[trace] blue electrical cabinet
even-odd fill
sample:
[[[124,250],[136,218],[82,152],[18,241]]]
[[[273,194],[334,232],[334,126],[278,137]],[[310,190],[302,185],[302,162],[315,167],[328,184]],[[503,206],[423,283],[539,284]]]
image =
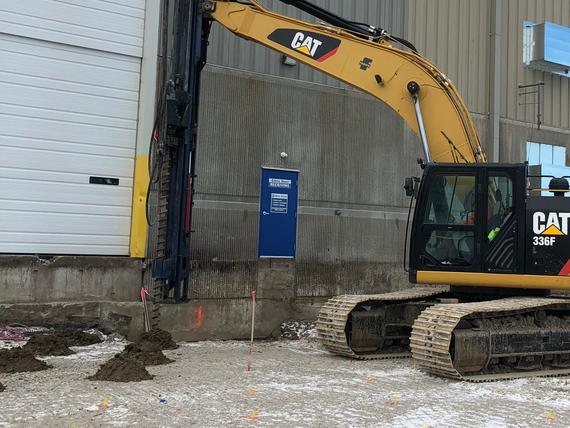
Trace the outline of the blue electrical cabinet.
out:
[[[295,258],[296,246],[298,197],[298,183],[299,171],[295,170],[263,167],[261,175],[259,234],[258,254],[260,258],[285,258],[290,259]]]

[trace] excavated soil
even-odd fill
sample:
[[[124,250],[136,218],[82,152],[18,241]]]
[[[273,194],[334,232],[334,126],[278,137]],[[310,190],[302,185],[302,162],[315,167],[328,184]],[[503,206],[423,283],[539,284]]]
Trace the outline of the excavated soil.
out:
[[[172,339],[171,334],[161,329],[152,329],[151,331],[143,333],[140,337],[138,343],[141,344],[145,342],[153,343],[159,346],[161,350],[173,350],[178,348],[178,346]]]
[[[101,343],[103,341],[95,334],[88,333],[81,331],[67,331],[56,334],[63,338],[67,341],[67,346],[74,346],[79,347],[88,346]]]
[[[68,347],[74,346],[81,347],[101,343],[101,339],[96,335],[80,331],[65,331],[52,334],[36,334],[31,337],[22,349],[28,350],[35,355],[42,356],[66,356],[76,353]]]
[[[123,351],[117,354],[110,360],[102,365],[99,370],[95,375],[88,378],[90,380],[94,380],[120,382],[136,382],[145,380],[149,380],[153,378],[148,372],[145,367],[163,365],[173,362],[162,353],[162,349],[177,349],[177,344],[173,342],[170,334],[162,330],[152,330],[142,335],[138,342],[127,345]]]
[[[0,350],[0,373],[8,373],[29,372],[45,370],[51,367],[46,363],[36,359],[32,353],[21,348],[11,348],[13,349]]]
[[[69,341],[64,337],[57,334],[38,334],[33,336],[32,336],[24,346],[23,349],[28,351],[33,354],[39,356],[65,356],[74,354],[75,352],[68,348]]]
[[[127,345],[127,346],[121,354],[128,359],[137,361],[144,366],[153,366],[167,364],[174,361],[165,356],[158,345],[150,342],[142,342],[140,343],[135,343]]]
[[[121,353],[116,355],[110,360],[101,366],[95,375],[88,377],[89,380],[121,382],[137,382],[145,380],[150,380],[154,377],[149,374],[143,364],[138,361],[131,358],[127,357]]]

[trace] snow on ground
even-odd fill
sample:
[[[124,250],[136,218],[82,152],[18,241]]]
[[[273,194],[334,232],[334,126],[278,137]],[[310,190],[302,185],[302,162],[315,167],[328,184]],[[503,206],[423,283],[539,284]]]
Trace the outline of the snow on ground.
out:
[[[473,384],[445,380],[426,375],[415,368],[411,360],[355,361],[328,355],[315,340],[282,340],[271,342],[256,342],[250,354],[248,342],[205,342],[184,344],[177,350],[164,352],[176,362],[168,365],[148,368],[155,380],[126,384],[88,381],[84,378],[94,373],[98,366],[124,347],[125,341],[110,337],[102,344],[73,349],[80,351],[74,356],[45,358],[54,367],[48,371],[10,375],[0,374],[0,380],[7,388],[0,396],[0,427],[26,427],[145,426],[248,427],[375,427],[570,427],[570,381],[566,378],[529,379],[495,383]]]

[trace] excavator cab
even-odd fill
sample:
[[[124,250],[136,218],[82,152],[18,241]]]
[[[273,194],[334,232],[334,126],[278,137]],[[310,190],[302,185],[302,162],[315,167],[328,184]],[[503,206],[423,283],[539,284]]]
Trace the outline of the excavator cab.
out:
[[[541,196],[539,191],[534,197],[528,188],[528,166],[524,164],[435,164],[426,164],[419,189],[412,227],[410,255],[410,274],[412,282],[497,287],[509,286],[506,282],[512,283],[512,287],[540,288],[545,276],[557,276],[567,263],[570,252],[570,238],[566,237],[570,207],[570,198]]]

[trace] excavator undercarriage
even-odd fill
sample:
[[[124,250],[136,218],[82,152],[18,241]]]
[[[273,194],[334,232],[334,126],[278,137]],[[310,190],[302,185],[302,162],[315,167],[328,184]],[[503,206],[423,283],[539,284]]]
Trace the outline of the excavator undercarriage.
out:
[[[557,376],[570,374],[570,299],[539,297],[513,297],[494,300],[472,301],[462,304],[447,287],[419,287],[397,292],[375,295],[337,296],[328,301],[322,308],[317,321],[317,329],[322,343],[331,353],[357,359],[373,359],[413,357],[423,370],[439,376],[476,382],[509,379],[533,376]]]
[[[414,323],[411,338],[411,347],[414,358],[425,371],[445,377],[473,381],[487,381],[534,376],[552,376],[570,374],[570,299],[561,299],[525,297],[459,304],[436,305],[423,312]]]
[[[410,357],[410,335],[413,323],[423,310],[437,303],[436,298],[445,296],[449,291],[449,287],[417,287],[402,291],[373,295],[344,295],[335,297],[329,300],[321,309],[316,325],[321,342],[326,349],[335,354],[363,360]]]

